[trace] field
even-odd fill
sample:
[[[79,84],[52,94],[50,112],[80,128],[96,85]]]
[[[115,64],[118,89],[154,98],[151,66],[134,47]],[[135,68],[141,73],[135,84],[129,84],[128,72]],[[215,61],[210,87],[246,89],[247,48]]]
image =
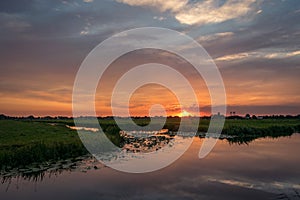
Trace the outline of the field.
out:
[[[11,168],[23,166],[35,163],[39,163],[77,157],[88,153],[81,142],[75,130],[70,129],[65,126],[67,125],[71,126],[75,124],[72,119],[52,119],[48,120],[42,119],[24,120],[0,120],[0,169],[5,170]],[[226,139],[232,143],[247,143],[259,137],[272,137],[287,136],[300,131],[300,119],[266,119],[260,120],[248,119],[230,119],[226,121],[222,134],[233,136]],[[116,125],[113,119],[107,118],[100,118],[99,122],[102,128],[110,140],[117,145],[120,145],[122,139],[119,134],[119,129]],[[177,131],[180,122],[180,118],[168,118],[164,127],[172,131]],[[198,132],[206,132],[209,124],[209,119],[201,119]],[[150,122],[148,118],[135,118],[134,121],[140,125],[146,125]],[[91,126],[89,119],[85,119],[82,126]]]
[[[52,160],[58,160],[82,155],[87,153],[80,140],[75,130],[72,130],[63,125],[54,126],[50,124],[46,123],[26,121],[0,120],[0,168],[23,166],[36,162],[40,162]]]

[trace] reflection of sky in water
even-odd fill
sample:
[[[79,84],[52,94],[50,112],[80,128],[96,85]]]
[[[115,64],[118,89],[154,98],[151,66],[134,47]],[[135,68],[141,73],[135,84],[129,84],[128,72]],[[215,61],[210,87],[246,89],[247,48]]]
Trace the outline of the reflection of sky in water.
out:
[[[300,170],[299,172],[300,159],[298,153],[300,149],[300,134],[295,134],[291,137],[283,137],[275,139],[266,138],[256,140],[248,145],[229,145],[226,140],[220,140],[211,153],[204,159],[198,159],[198,152],[203,139],[196,138],[187,152],[173,164],[161,170],[150,173],[142,174],[129,174],[116,171],[107,167],[103,167],[97,170],[89,170],[85,173],[77,171],[71,172],[66,171],[59,175],[49,177],[46,175],[42,182],[34,183],[25,180],[21,178],[17,179],[12,179],[8,191],[5,191],[9,183],[5,183],[0,186],[1,199],[82,199],[300,199]]]
[[[66,127],[67,127],[74,130],[81,130],[95,132],[99,131],[99,129],[97,128],[84,127],[70,126],[66,125]]]
[[[112,151],[108,152],[98,151],[101,152],[92,154],[98,159],[105,162],[106,165],[115,169],[120,170],[126,172],[141,173],[155,171],[167,166],[180,157],[188,148],[193,141],[193,137],[187,133],[186,136],[171,136],[167,134],[167,130],[168,129],[154,132],[150,131],[134,132],[136,131],[122,132],[121,134],[126,142],[119,151]],[[145,135],[146,133],[147,137],[137,137],[135,136]]]

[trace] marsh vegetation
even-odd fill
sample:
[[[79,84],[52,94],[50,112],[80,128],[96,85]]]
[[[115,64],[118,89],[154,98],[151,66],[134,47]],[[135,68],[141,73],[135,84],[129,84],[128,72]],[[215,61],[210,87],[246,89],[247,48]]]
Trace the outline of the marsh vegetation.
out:
[[[0,167],[1,171],[6,171],[15,168],[23,168],[27,166],[39,166],[44,163],[54,163],[61,160],[70,159],[89,154],[83,145],[76,131],[69,128],[67,126],[74,126],[73,119],[26,119],[12,120],[4,119],[0,121]],[[222,135],[229,143],[246,144],[260,137],[272,137],[289,136],[300,131],[300,119],[262,119],[264,120],[254,119],[249,120],[243,119],[227,119],[225,123]],[[120,147],[124,144],[124,139],[120,134],[120,129],[112,118],[99,118],[99,123],[108,138],[116,145]],[[180,123],[181,118],[177,117],[169,117],[163,128],[167,129],[173,133],[177,131]],[[198,136],[203,137],[208,128],[210,119],[201,119],[198,129],[199,133]],[[144,126],[150,122],[150,118],[134,118],[134,122],[139,125]],[[82,125],[88,127],[94,126],[87,117]]]

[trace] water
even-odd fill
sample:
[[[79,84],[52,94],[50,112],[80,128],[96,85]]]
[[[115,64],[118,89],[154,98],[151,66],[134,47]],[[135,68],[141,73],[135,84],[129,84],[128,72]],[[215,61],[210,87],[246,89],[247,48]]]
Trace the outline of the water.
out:
[[[119,172],[95,162],[93,159],[87,158],[81,162],[76,169],[63,169],[56,172],[47,172],[36,177],[14,177],[10,179],[6,179],[0,186],[0,195],[1,199],[102,199],[300,199],[300,158],[299,154],[300,150],[300,134],[293,134],[291,137],[269,138],[256,139],[248,144],[231,144],[225,140],[219,140],[212,152],[204,159],[198,159],[198,153],[203,139],[199,138],[195,138],[192,145],[184,155],[173,164],[161,170],[150,173],[142,174],[131,174]],[[93,167],[97,165],[96,169]]]

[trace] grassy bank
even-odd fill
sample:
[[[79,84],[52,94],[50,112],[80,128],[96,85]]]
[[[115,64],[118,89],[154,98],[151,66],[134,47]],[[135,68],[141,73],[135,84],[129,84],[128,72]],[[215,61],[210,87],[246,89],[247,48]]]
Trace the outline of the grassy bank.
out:
[[[76,157],[87,153],[86,149],[83,146],[78,136],[76,131],[68,129],[65,125],[60,125],[54,126],[48,123],[45,123],[26,121],[0,120],[0,168],[21,166],[45,161],[62,159]]]
[[[0,120],[0,169],[16,167],[22,166],[34,163],[39,163],[52,160],[55,161],[62,159],[72,158],[83,155],[88,153],[81,142],[77,134],[76,130],[72,130],[66,127],[66,125],[74,125],[73,119],[63,120],[56,119],[54,120]],[[300,131],[300,119],[266,119],[260,120],[248,119],[226,120],[222,134],[236,137],[226,139],[231,143],[246,143],[261,137],[272,137],[287,136]],[[123,139],[119,136],[119,129],[113,119],[99,119],[102,128],[111,141],[119,147]],[[180,118],[168,118],[164,127],[172,131],[177,131],[180,124]],[[209,125],[209,119],[201,119],[198,130],[201,132],[206,132]],[[133,120],[138,124],[143,126],[149,124],[149,118],[139,118]],[[90,119],[85,119],[83,126],[92,127]]]

